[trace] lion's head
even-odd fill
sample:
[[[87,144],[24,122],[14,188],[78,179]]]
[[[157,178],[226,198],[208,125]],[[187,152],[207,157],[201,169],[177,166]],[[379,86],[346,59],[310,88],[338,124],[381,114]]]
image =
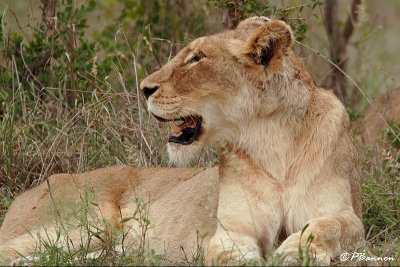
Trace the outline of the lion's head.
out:
[[[306,70],[302,62],[292,51],[293,37],[290,27],[283,22],[262,17],[253,17],[240,23],[236,29],[196,39],[180,51],[175,57],[158,71],[147,77],[141,84],[141,88],[147,100],[149,112],[158,120],[164,122],[171,122],[172,132],[168,144],[169,160],[178,165],[184,165],[201,151],[202,147],[208,144],[223,141],[233,144],[240,144],[242,135],[246,133],[249,124],[255,124],[260,117],[264,119],[283,110],[295,121],[298,114],[303,114],[309,98],[310,88],[314,87],[313,80]]]

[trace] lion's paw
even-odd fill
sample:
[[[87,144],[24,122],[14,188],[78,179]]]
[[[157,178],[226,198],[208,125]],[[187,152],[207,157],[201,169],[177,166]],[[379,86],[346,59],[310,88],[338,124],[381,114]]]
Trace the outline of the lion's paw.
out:
[[[296,233],[289,236],[279,247],[275,252],[275,255],[280,255],[280,257],[283,261],[284,265],[296,265],[301,264],[300,260],[301,256],[300,257],[299,253],[300,233]],[[308,248],[308,255],[312,260],[324,265],[330,264],[331,255],[325,250],[321,247],[312,242]],[[306,253],[305,242],[302,242],[302,246],[303,260],[307,257]],[[304,237],[301,239],[305,239]]]
[[[209,258],[207,263],[216,263],[219,265],[225,265],[229,266],[245,264],[245,263],[254,262],[259,263],[261,258],[258,248],[256,248],[249,246],[245,245],[243,246],[236,246],[231,249],[224,249],[220,248],[219,250],[212,252],[210,251],[207,253]]]

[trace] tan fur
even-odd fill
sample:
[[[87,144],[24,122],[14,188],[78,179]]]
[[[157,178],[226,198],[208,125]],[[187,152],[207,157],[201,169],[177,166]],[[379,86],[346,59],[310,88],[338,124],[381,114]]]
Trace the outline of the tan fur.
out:
[[[256,17],[241,22],[237,29],[197,39],[183,49],[168,63],[143,81],[140,88],[158,88],[148,99],[148,110],[160,118],[171,119],[192,115],[203,117],[202,133],[192,145],[169,144],[170,159],[177,164],[182,165],[193,159],[204,146],[211,143],[219,144],[221,162],[219,168],[207,169],[136,169],[126,166],[103,169],[85,174],[51,176],[52,188],[71,192],[68,197],[78,201],[85,184],[92,186],[112,228],[127,228],[129,224],[120,225],[119,206],[124,217],[135,211],[134,196],[139,195],[150,201],[150,218],[153,224],[150,234],[150,247],[161,253],[166,250],[168,259],[178,261],[183,258],[181,245],[188,254],[195,249],[196,231],[208,234],[204,242],[207,263],[236,264],[242,260],[257,260],[273,252],[274,245],[279,237],[287,237],[274,253],[281,253],[286,261],[296,260],[301,230],[305,224],[310,223],[301,241],[303,245],[310,232],[315,236],[309,251],[319,260],[326,263],[341,252],[349,249],[362,239],[360,173],[349,127],[347,112],[339,100],[330,92],[316,86],[300,58],[292,52],[293,38],[290,28],[283,22]],[[10,260],[18,256],[12,250],[30,251],[35,247],[22,229],[42,231],[35,207],[50,208],[51,204],[44,184],[18,197],[10,208],[0,233],[2,259]],[[200,55],[198,61],[190,61],[196,55]]]
[[[381,147],[385,147],[385,142],[380,139],[383,130],[387,128],[387,126],[382,119],[383,117],[387,122],[391,122],[400,123],[400,88],[396,88],[391,90],[384,94],[376,98],[372,103],[372,105],[369,105],[362,113],[363,117],[360,121],[360,123],[355,123],[352,128],[357,128],[356,131],[360,134],[357,139],[364,149],[372,145],[377,144]]]

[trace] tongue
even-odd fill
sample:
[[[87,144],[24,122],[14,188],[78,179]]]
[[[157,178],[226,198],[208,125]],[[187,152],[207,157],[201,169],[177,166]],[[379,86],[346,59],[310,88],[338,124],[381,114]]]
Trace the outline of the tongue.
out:
[[[195,128],[197,123],[197,119],[195,118],[189,117],[191,118],[185,119],[185,121],[182,125],[178,126],[182,129],[189,127],[190,128]]]

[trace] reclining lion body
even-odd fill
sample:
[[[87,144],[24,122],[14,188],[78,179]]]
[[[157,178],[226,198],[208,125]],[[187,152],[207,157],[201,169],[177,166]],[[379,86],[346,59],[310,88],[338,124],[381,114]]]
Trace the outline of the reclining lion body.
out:
[[[385,147],[383,140],[379,140],[383,131],[388,127],[382,119],[383,117],[387,122],[398,123],[400,122],[400,88],[396,88],[389,91],[376,98],[362,113],[363,117],[360,124],[358,125],[360,133],[362,147],[366,147],[371,146],[377,144],[381,147]],[[398,129],[394,129],[398,131]]]
[[[49,178],[50,188],[46,183],[30,190],[18,197],[12,204],[0,231],[0,258],[3,262],[10,261],[23,255],[30,255],[36,248],[38,240],[35,233],[39,230],[44,241],[56,240],[55,214],[54,205],[59,210],[70,238],[79,244],[82,238],[70,226],[66,226],[68,219],[64,212],[72,207],[81,208],[77,203],[82,202],[86,191],[96,192],[96,196],[89,196],[92,202],[99,205],[100,214],[96,211],[98,218],[105,218],[113,230],[123,229],[122,219],[132,217],[136,208],[135,196],[141,196],[151,207],[147,215],[151,221],[149,232],[148,245],[169,258],[175,259],[182,258],[180,245],[186,247],[188,253],[196,248],[197,233],[192,229],[197,229],[203,233],[214,233],[216,226],[215,217],[216,211],[218,166],[212,169],[198,168],[182,168],[178,169],[164,168],[137,168],[125,165],[96,170],[81,174],[62,174],[54,175]],[[101,244],[93,242],[93,249],[100,248]],[[47,233],[40,231],[43,226]],[[141,231],[136,227],[133,231]]]
[[[206,263],[237,264],[242,260],[256,260],[274,252],[274,244],[280,236],[286,238],[275,252],[281,254],[285,261],[296,261],[300,242],[304,248],[308,236],[313,233],[314,239],[310,247],[311,256],[324,263],[329,263],[330,259],[353,246],[362,239],[360,170],[349,127],[349,118],[343,105],[330,91],[317,87],[300,58],[292,52],[293,38],[290,28],[283,22],[257,16],[240,23],[238,29],[197,39],[184,48],[167,64],[142,82],[141,87],[147,99],[149,111],[160,121],[184,120],[184,124],[173,126],[174,132],[169,139],[168,150],[171,161],[182,165],[197,155],[205,145],[212,143],[219,145],[220,163],[218,169],[138,169],[119,167],[72,176],[81,181],[80,189],[72,189],[71,176],[62,175],[52,179],[70,179],[69,182],[59,182],[59,186],[71,191],[82,190],[82,184],[89,183],[100,198],[99,207],[108,211],[97,216],[104,216],[118,228],[136,227],[132,221],[121,224],[120,220],[135,211],[134,199],[136,194],[150,201],[150,219],[153,224],[150,234],[150,245],[159,253],[167,252],[167,258],[177,262],[183,259],[183,251],[191,251],[195,245],[196,231],[208,234],[202,245],[206,250]],[[47,186],[43,185],[33,193],[28,192],[21,196],[10,209],[1,232],[1,240],[10,240],[0,245],[0,252],[9,256],[12,250],[33,249],[22,243],[29,239],[19,230],[23,221],[31,221],[36,211],[28,208],[25,199],[38,199]],[[28,229],[43,229],[38,223],[27,224]],[[309,225],[300,241],[301,228]],[[19,213],[22,217],[17,221],[12,221]],[[18,209],[26,209],[26,215]]]

